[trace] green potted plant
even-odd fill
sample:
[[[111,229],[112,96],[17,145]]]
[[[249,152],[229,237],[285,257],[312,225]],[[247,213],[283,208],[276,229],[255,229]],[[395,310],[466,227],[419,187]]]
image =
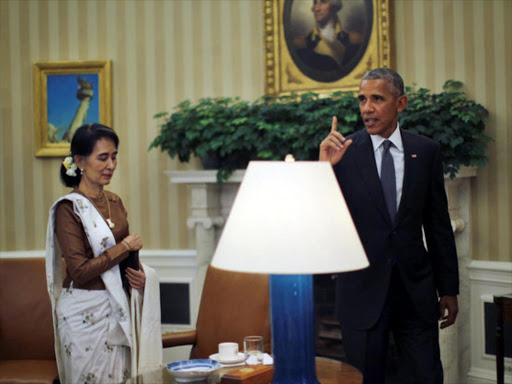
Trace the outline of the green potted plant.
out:
[[[363,127],[356,95],[349,92],[335,92],[324,98],[315,93],[295,94],[274,97],[264,96],[251,103],[232,98],[204,98],[195,104],[185,101],[176,106],[173,114],[159,113],[154,117],[163,120],[159,134],[151,144],[150,148],[159,148],[173,158],[177,157],[186,163],[192,155],[200,157],[206,167],[210,165],[218,170],[217,179],[219,183],[227,179],[234,169],[246,168],[248,162],[253,159],[282,160],[286,154],[292,153],[297,160],[317,160],[319,143],[328,133],[332,116],[337,115],[341,134],[347,135]],[[453,179],[461,165],[472,166],[483,166],[487,159],[485,152],[490,139],[484,132],[487,109],[468,98],[462,90],[462,82],[446,81],[442,93],[433,93],[426,89],[408,87],[409,106],[400,116],[400,123],[402,127],[434,139],[441,144],[444,169]],[[207,159],[215,159],[215,164],[205,164]]]
[[[485,132],[485,120],[489,112],[481,105],[472,100],[468,99],[462,89],[463,83],[458,81],[448,80],[443,87],[443,92],[435,94],[424,88],[417,89],[408,87],[409,104],[405,111],[400,114],[400,124],[407,129],[431,138],[440,143],[442,160],[445,174],[449,174],[453,180],[461,165],[481,167],[485,165],[487,161],[486,151],[488,143],[492,140]]]
[[[160,133],[151,143],[150,148],[158,147],[172,158],[178,157],[181,162],[188,162],[191,156],[199,157],[205,169],[219,169],[218,177],[219,181],[227,179],[234,169],[246,166],[249,161],[257,156],[254,144],[257,139],[257,133],[250,128],[249,120],[254,114],[252,110],[253,106],[247,102],[229,98],[203,98],[197,104],[193,104],[188,100],[178,104],[172,114],[164,112],[153,116],[158,119],[163,118]]]

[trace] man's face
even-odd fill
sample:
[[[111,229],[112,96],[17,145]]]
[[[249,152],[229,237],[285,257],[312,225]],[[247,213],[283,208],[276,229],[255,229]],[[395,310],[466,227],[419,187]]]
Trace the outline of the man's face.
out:
[[[363,80],[360,85],[359,94],[358,98],[361,115],[367,131],[371,135],[379,135],[387,139],[391,135],[396,127],[399,113],[404,110],[407,105],[408,101],[406,96],[398,96],[392,84],[383,79],[375,79],[371,80]]]
[[[332,17],[332,8],[330,0],[314,0],[314,3],[312,7],[312,11],[314,15],[316,23],[322,26],[326,25]]]

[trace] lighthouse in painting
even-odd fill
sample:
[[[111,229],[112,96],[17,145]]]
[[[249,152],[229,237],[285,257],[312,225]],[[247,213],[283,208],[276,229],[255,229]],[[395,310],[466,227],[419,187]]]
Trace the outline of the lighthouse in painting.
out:
[[[70,142],[74,134],[79,127],[84,124],[91,121],[99,121],[97,100],[94,100],[94,88],[97,87],[97,75],[91,75],[85,74],[80,76],[72,75],[55,75],[50,78],[52,92],[49,93],[49,97],[53,102],[48,102],[48,142],[53,143],[66,142]],[[72,89],[76,89],[76,94]]]
[[[63,138],[64,141],[68,141],[70,142],[76,130],[82,125],[86,118],[89,107],[90,101],[93,97],[93,87],[91,83],[87,82],[84,78],[78,77],[77,80],[79,84],[76,96],[80,101],[80,103],[78,107],[75,115],[66,133]]]

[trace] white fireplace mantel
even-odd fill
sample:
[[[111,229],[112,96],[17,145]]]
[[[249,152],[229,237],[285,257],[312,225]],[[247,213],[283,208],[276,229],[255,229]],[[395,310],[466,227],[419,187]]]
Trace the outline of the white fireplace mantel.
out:
[[[206,271],[211,260],[219,237],[244,174],[246,170],[237,170],[233,173],[228,181],[221,185],[217,184],[216,170],[196,170],[194,171],[165,171],[171,183],[188,185],[191,196],[190,212],[187,221],[188,228],[194,230],[196,253],[196,274],[191,287],[191,304],[192,324],[195,324]]]
[[[447,193],[451,223],[455,236],[459,260],[460,283],[459,310],[458,320],[455,326],[450,327],[440,332],[441,353],[444,369],[445,382],[463,382],[469,369],[471,332],[469,326],[470,312],[469,281],[468,268],[470,261],[470,235],[471,231],[470,210],[470,178],[476,176],[477,172],[476,168],[461,167],[455,179],[445,178],[445,186]],[[191,313],[196,314],[200,300],[205,274],[214,252],[218,239],[246,170],[236,170],[227,181],[220,185],[216,181],[216,170],[194,170],[190,171],[166,171],[171,183],[188,185],[191,195],[190,213],[187,222],[187,226],[195,231],[197,270],[192,291],[198,296],[191,300],[193,307]],[[193,318],[193,325],[197,319]]]
[[[195,228],[199,224],[208,229],[221,228],[224,224],[239,186],[245,173],[245,170],[236,170],[224,184],[219,185],[216,178],[217,170],[192,170],[190,171],[165,171],[171,183],[180,184],[187,184],[190,188],[192,200],[191,209],[191,214],[187,221],[187,226],[191,229]],[[472,177],[476,176],[478,170],[473,167],[461,167],[456,178],[452,180],[447,175],[445,178],[445,186],[447,193],[449,204],[449,210],[452,226],[455,233],[464,231],[466,223],[460,214],[459,191],[460,187]]]

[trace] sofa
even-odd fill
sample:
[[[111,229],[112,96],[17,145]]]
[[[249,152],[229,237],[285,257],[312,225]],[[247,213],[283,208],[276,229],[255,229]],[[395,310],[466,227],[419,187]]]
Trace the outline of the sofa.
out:
[[[54,347],[54,340],[50,301],[46,285],[45,258],[0,258],[0,384],[31,383],[56,383],[58,375]]]

